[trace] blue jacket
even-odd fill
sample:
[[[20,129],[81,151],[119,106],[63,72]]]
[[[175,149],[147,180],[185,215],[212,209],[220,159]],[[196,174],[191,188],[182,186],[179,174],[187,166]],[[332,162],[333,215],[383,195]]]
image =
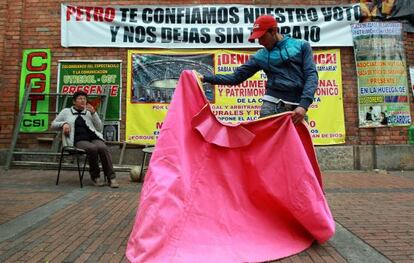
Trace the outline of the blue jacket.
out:
[[[297,103],[306,110],[313,101],[315,91],[318,85],[318,74],[314,63],[312,51],[309,43],[305,41],[292,38],[286,35],[281,41],[277,42],[271,51],[263,48],[250,57],[246,63],[237,68],[233,74],[223,75],[208,75],[204,77],[204,81],[212,84],[231,85],[236,85],[253,76],[257,71],[262,70],[266,73],[267,79],[266,94],[285,101]]]

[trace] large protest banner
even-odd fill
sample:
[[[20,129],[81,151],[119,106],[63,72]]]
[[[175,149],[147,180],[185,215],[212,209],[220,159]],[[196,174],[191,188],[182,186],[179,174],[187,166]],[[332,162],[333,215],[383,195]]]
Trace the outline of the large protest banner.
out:
[[[368,23],[356,24],[352,26],[352,30],[354,41],[354,50],[358,80],[358,96],[359,118],[359,127],[407,126],[411,123],[411,119],[409,102],[406,63],[402,33],[402,25],[398,23],[370,22]]]
[[[350,25],[359,21],[360,17],[360,5],[358,4],[322,6],[283,6],[222,5],[154,6],[143,5],[125,6],[93,6],[61,4],[61,45],[65,47],[80,46],[109,47],[126,47],[171,48],[171,44],[176,48],[252,48],[259,47],[259,43],[249,43],[247,40],[254,22],[257,17],[263,14],[273,15],[277,20],[281,34],[289,34],[296,38],[307,40],[313,46],[352,46],[352,37],[350,29]]]
[[[105,119],[109,121],[116,121],[120,120],[121,114],[121,87],[122,83],[121,74],[121,60],[104,60],[100,61],[92,60],[73,60],[71,61],[59,61],[58,72],[58,92],[65,94],[72,94],[77,91],[85,91],[88,95],[88,101],[96,108],[100,107],[103,98],[95,96],[93,96],[98,94],[100,95],[104,94],[107,88],[109,91],[109,95]],[[70,100],[68,105],[63,106],[70,106],[72,102]]]
[[[28,49],[23,51],[22,67],[20,80],[19,101],[20,106],[22,102],[26,91],[33,93],[29,96],[25,111],[26,112],[23,116],[20,126],[20,132],[42,132],[48,130],[49,122],[48,124],[49,115],[48,117],[49,107],[49,96],[44,94],[49,94],[50,87],[51,54],[50,49]]]
[[[126,141],[142,144],[154,144],[156,140],[165,117],[177,82],[183,69],[192,69],[202,74],[212,73],[229,74],[233,72],[235,68],[246,62],[252,52],[240,52],[225,50],[191,50],[187,51],[177,50],[155,50],[153,51],[128,51],[127,94],[126,105],[127,109],[126,130]],[[340,58],[339,50],[315,51],[315,59],[321,72],[319,86],[316,99],[309,113],[313,137],[316,144],[332,144],[343,143],[345,139],[345,133],[343,112]],[[260,71],[249,79],[236,86],[203,84],[203,88],[212,108],[214,113],[220,121],[234,123],[248,121],[257,119],[260,111],[261,99],[264,95],[266,83],[266,75]]]

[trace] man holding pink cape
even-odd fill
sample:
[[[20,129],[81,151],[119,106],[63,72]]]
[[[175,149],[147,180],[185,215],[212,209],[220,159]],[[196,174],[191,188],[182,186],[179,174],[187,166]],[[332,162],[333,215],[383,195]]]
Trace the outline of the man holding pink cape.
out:
[[[305,250],[316,240],[322,244],[334,234],[335,225],[322,189],[321,175],[308,129],[304,121],[294,125],[290,112],[235,125],[221,123],[216,119],[200,86],[200,82],[194,72],[183,71],[177,86],[153,154],[143,187],[135,223],[127,247],[126,256],[132,262],[258,262],[283,258]]]

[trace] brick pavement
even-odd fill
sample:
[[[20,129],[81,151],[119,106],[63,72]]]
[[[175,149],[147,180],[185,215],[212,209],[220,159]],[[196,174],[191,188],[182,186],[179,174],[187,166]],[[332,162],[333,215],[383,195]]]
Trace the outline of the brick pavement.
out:
[[[128,173],[117,173],[121,187],[117,189],[93,187],[86,176],[84,181],[85,187],[80,189],[76,171],[63,171],[59,185],[55,186],[56,171],[22,170],[13,169],[6,172],[0,169],[0,262],[127,262],[124,254],[127,240],[134,220],[140,188],[140,184],[130,182]],[[325,172],[324,177],[327,195],[331,208],[339,227],[337,233],[333,239],[323,245],[315,244],[304,252],[276,262],[386,262],[387,260],[397,262],[414,262],[414,172],[383,174],[363,172]],[[362,251],[360,256],[357,250]]]

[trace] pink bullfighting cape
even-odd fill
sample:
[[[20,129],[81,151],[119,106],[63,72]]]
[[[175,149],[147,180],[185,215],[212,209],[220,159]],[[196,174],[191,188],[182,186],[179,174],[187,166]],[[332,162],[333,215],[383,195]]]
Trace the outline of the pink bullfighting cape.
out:
[[[278,115],[255,121],[232,125],[222,123],[216,119],[200,87],[200,82],[193,71],[183,71],[177,86],[153,154],[143,187],[135,223],[127,245],[126,256],[132,262],[158,262],[162,263],[181,262],[255,262],[278,259],[295,254],[309,247],[314,240],[322,243],[328,240],[334,233],[335,224],[322,189],[321,175],[308,129],[304,123],[294,125],[289,113]]]

